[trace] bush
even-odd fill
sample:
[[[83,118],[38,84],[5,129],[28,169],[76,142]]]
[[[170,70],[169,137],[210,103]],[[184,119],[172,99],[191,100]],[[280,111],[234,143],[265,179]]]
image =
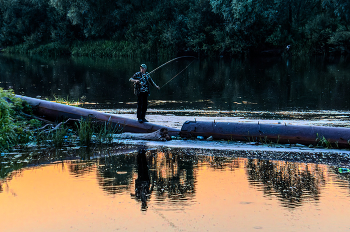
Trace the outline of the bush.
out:
[[[337,32],[330,38],[328,42],[331,46],[335,47],[336,50],[345,51],[349,53],[350,53],[350,31],[340,31],[342,32]]]
[[[69,55],[70,53],[70,48],[68,44],[63,44],[59,42],[55,42],[47,44],[43,45],[40,45],[39,47],[29,50],[29,52],[31,55],[38,54],[48,56]]]
[[[7,151],[11,151],[12,147],[18,144],[28,143],[33,137],[33,132],[29,129],[36,125],[41,124],[36,120],[32,120],[28,122],[26,118],[21,115],[22,112],[29,112],[30,108],[27,103],[16,97],[12,91],[12,90],[7,91],[0,88],[0,152]]]
[[[74,56],[81,56],[102,57],[131,57],[142,54],[144,52],[141,46],[136,46],[130,42],[124,41],[102,40],[97,41],[79,42],[75,42],[72,47],[71,54]]]

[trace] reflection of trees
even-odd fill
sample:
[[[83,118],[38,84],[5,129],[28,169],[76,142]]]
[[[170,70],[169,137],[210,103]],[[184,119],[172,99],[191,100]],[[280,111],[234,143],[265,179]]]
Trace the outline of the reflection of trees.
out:
[[[188,155],[180,154],[176,154],[176,152],[167,151],[165,152],[158,152],[156,156],[150,156],[149,160],[151,180],[154,184],[153,188],[156,192],[157,198],[160,199],[170,198],[174,200],[184,198],[192,197],[194,193],[194,177],[195,179],[193,167],[196,162],[196,157]]]
[[[77,161],[67,161],[69,172],[76,177],[80,177],[89,173],[93,172],[95,168],[95,162],[84,162],[76,160]]]
[[[3,179],[9,180],[15,175],[19,175],[22,171],[21,169],[27,165],[29,161],[26,159],[30,159],[30,157],[26,154],[16,154],[18,155],[12,154],[10,155],[5,153],[0,156],[0,180]]]
[[[74,152],[74,158],[81,158],[73,161],[68,161],[68,168],[70,172],[77,177],[80,177],[89,173],[97,172],[97,179],[99,184],[103,190],[110,194],[114,194],[119,193],[128,189],[133,177],[135,159],[135,155],[129,153],[135,151],[135,148],[130,148],[123,146],[106,147],[102,146],[103,147],[95,147],[91,149],[87,148],[81,148]]]
[[[200,160],[205,160],[205,162],[208,162],[212,168],[217,169],[224,169],[228,168],[232,170],[231,171],[240,167],[240,161],[238,158],[221,156],[207,156],[202,158],[205,158]]]
[[[263,184],[263,190],[265,194],[270,195],[277,193],[281,199],[284,206],[293,208],[301,205],[302,201],[307,198],[311,198],[316,201],[319,201],[320,190],[320,186],[325,184],[325,178],[324,171],[318,164],[308,164],[278,161],[274,161],[254,159],[255,160],[249,159],[247,166],[250,183],[254,185]]]
[[[5,172],[5,174],[6,174],[4,179],[1,178],[4,178],[0,176],[0,192],[1,194],[4,190],[3,186],[4,184],[6,188],[9,189],[8,183],[15,177],[18,177],[22,175],[23,169],[21,169],[22,167],[17,166],[18,170],[16,169],[10,171],[8,168]],[[0,166],[1,174],[4,174],[2,173],[3,171],[1,165]]]
[[[99,159],[97,164],[98,166],[98,174],[97,178],[99,183],[103,190],[111,194],[119,193],[125,190],[129,189],[129,186],[132,181],[133,177],[133,172],[135,164],[135,155],[120,154],[122,155],[118,155],[101,158]]]
[[[178,200],[192,198],[195,194],[196,172],[199,165],[204,165],[208,164],[212,169],[228,169],[233,170],[243,165],[240,159],[230,156],[220,156],[217,151],[198,149],[172,149],[170,150],[160,151],[154,156],[149,156],[149,162],[151,181],[154,185],[152,189],[156,191],[157,200],[164,200],[169,197],[172,200]]]
[[[193,169],[197,162],[198,157],[191,155],[185,155],[180,152],[179,153],[167,151],[166,152],[158,151],[148,151],[144,161],[148,164],[148,169],[150,184],[150,191],[155,191],[157,198],[162,200],[166,198],[170,198],[173,200],[187,198],[193,196],[194,192],[195,175]],[[98,174],[98,181],[103,190],[111,194],[115,194],[129,189],[131,184],[135,178],[134,173],[143,170],[141,166],[137,166],[137,154],[121,154],[99,158],[97,162]],[[147,176],[145,176],[145,172],[141,173],[138,173],[138,180],[142,181],[147,180]],[[135,183],[139,184],[135,179]]]
[[[70,157],[74,159],[73,160],[69,160],[65,162],[68,164],[68,169],[71,175],[73,175],[76,177],[80,177],[86,174],[90,173],[94,171],[96,167],[95,162],[91,160],[89,160],[91,153],[91,149],[87,147],[83,147],[76,151],[75,150],[75,154],[71,154],[67,156],[63,151],[59,149],[51,150],[49,154],[47,154],[57,160],[61,160],[65,158],[66,157]]]

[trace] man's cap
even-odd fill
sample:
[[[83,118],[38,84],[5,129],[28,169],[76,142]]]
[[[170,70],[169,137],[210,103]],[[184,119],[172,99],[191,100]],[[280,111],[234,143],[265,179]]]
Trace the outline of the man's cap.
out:
[[[141,68],[147,69],[147,66],[145,64],[141,64],[140,67],[143,67]]]

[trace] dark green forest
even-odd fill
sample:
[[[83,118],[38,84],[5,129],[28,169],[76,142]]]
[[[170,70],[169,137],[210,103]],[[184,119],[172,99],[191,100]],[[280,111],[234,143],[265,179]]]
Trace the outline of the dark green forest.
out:
[[[160,0],[156,1],[146,0],[0,0],[0,46],[3,51],[34,54],[57,54],[100,56],[129,56],[147,54],[166,55],[193,54],[203,56],[231,56],[239,54],[245,54],[269,52],[279,54],[290,44],[290,54],[323,54],[334,53],[339,54],[350,53],[350,5],[349,0],[171,0]]]

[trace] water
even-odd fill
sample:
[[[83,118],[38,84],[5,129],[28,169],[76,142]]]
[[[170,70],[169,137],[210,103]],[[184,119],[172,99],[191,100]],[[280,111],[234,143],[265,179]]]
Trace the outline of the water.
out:
[[[251,59],[211,59],[196,60],[183,72],[159,90],[152,88],[150,108],[171,110],[176,109],[200,109],[228,111],[244,110],[253,111],[307,111],[328,110],[347,111],[350,107],[350,102],[347,96],[350,89],[350,66],[349,57],[333,58],[313,57],[265,58]],[[72,100],[82,100],[96,104],[85,107],[91,107],[115,109],[127,109],[134,108],[136,99],[133,93],[132,85],[128,80],[139,68],[140,63],[146,63],[151,71],[167,61],[165,60],[119,59],[105,58],[51,58],[1,55],[0,60],[0,87],[6,88],[13,87],[16,93],[28,96],[53,99],[54,96]],[[156,71],[152,76],[157,85],[162,86],[187,66],[194,59],[184,58],[173,62]]]
[[[61,150],[38,148],[27,151],[17,150],[10,154],[0,154],[0,231],[213,231],[350,231],[348,216],[350,212],[350,173],[339,173],[339,168],[350,169],[349,151],[301,148],[284,148],[240,145],[223,141],[173,141],[165,143],[146,141],[147,153],[140,159],[138,142],[116,144],[112,147],[98,148],[65,148]],[[162,116],[180,125],[175,119],[192,115],[230,117],[234,116],[241,120],[249,118],[274,118],[313,119],[314,123],[329,120],[340,120],[340,125],[348,123],[349,111],[350,66],[347,57],[335,58],[265,58],[245,60],[239,59],[196,60],[182,73],[159,91],[153,88],[150,99],[149,119],[156,121]],[[131,83],[127,81],[133,73],[137,71],[140,63],[147,63],[150,71],[167,61],[162,60],[79,58],[50,58],[0,55],[0,87],[14,89],[16,93],[28,96],[52,99],[56,97],[86,102],[85,107],[121,112],[133,117],[136,104]],[[162,86],[190,63],[192,59],[181,59],[162,68],[152,76],[156,83]]]
[[[350,175],[337,172],[337,167],[326,163],[296,162],[285,160],[269,160],[257,158],[245,158],[238,152],[227,152],[202,149],[155,149],[149,148],[145,154],[139,153],[137,148],[121,146],[108,149],[87,151],[68,151],[72,156],[41,165],[29,166],[14,172],[0,182],[1,224],[1,231],[189,231],[349,231],[350,227],[348,220],[350,195]],[[32,160],[33,165],[39,161]]]

